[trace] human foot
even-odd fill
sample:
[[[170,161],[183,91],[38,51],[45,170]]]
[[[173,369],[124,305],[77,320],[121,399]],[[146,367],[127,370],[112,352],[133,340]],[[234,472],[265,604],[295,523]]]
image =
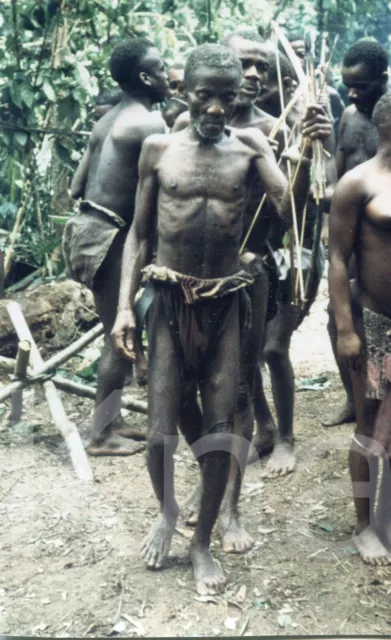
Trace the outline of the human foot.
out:
[[[196,525],[198,521],[201,499],[201,487],[200,482],[196,487],[196,488],[188,499],[182,510],[182,517],[185,523],[192,526]]]
[[[321,424],[325,427],[329,427],[341,425],[346,423],[355,422],[356,418],[355,408],[353,403],[347,400],[342,407],[340,407],[335,411],[332,412],[328,418],[321,420]]]
[[[142,441],[146,441],[146,431],[138,429],[132,427],[124,420],[122,416],[118,416],[110,425],[110,430],[119,436],[123,438],[129,438],[135,440]]]
[[[275,443],[275,430],[273,426],[269,428],[262,428],[261,432],[257,429],[256,433],[252,441],[247,461],[247,464],[251,464],[257,461],[261,458],[269,454],[273,451]]]
[[[391,554],[381,542],[376,532],[370,527],[368,527],[359,534],[354,537],[353,541],[362,559],[365,563],[378,566],[391,564]]]
[[[170,551],[171,543],[176,523],[176,519],[170,520],[162,514],[159,515],[151,527],[149,532],[142,542],[141,552],[141,556],[144,560],[149,568],[158,569],[162,567],[164,560]]]
[[[278,444],[277,444],[267,464],[262,476],[268,478],[274,478],[283,476],[293,472],[296,465],[296,459],[293,444],[283,442]]]
[[[128,456],[133,455],[144,450],[145,445],[132,441],[113,433],[112,433],[105,438],[97,440],[92,440],[85,450],[91,456]]]
[[[218,532],[221,538],[222,546],[223,551],[227,553],[234,553],[243,554],[248,552],[253,546],[254,542],[252,538],[241,524],[237,514],[227,513],[221,513],[218,524]]]
[[[226,583],[226,578],[221,568],[214,560],[208,548],[201,550],[194,546],[192,546],[190,550],[190,557],[193,565],[194,575],[196,583],[196,588],[199,595],[213,595],[224,587]]]

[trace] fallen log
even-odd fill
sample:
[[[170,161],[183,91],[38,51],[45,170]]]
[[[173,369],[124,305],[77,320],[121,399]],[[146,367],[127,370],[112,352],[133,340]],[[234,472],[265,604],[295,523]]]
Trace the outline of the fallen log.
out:
[[[78,477],[81,480],[89,482],[93,480],[93,475],[79,434],[75,424],[71,423],[68,419],[56,388],[52,381],[43,382],[43,387],[48,405],[54,422],[64,438],[70,454],[73,466]],[[7,308],[13,325],[20,340],[27,340],[31,343],[30,360],[33,370],[43,366],[43,361],[33,337],[20,308],[18,304],[14,302],[10,302]]]
[[[32,290],[26,290],[12,295],[12,300],[19,303],[27,323],[35,338],[36,343],[42,351],[44,357],[66,347],[73,342],[80,332],[84,332],[94,326],[98,320],[95,310],[93,297],[91,292],[80,284],[70,280],[65,280],[36,285]],[[10,299],[0,299],[0,354],[4,356],[16,357],[18,341],[16,334],[7,312],[7,305]]]

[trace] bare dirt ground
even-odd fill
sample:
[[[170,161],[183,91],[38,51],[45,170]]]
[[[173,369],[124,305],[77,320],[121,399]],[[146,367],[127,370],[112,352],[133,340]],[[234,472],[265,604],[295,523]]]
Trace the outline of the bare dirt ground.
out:
[[[26,411],[21,425],[11,430],[6,426],[3,412],[0,439],[0,633],[42,636],[168,636],[304,634],[385,634],[390,632],[391,568],[372,568],[364,565],[355,552],[351,540],[354,518],[347,463],[352,424],[327,430],[320,425],[320,418],[343,399],[326,331],[326,281],[311,314],[293,340],[292,353],[298,384],[301,379],[327,375],[331,385],[323,391],[297,392],[295,428],[298,462],[295,474],[276,480],[261,479],[261,463],[248,468],[244,483],[241,508],[245,525],[256,540],[255,548],[246,556],[223,555],[218,539],[214,538],[214,553],[230,577],[226,592],[206,602],[195,593],[187,551],[191,529],[185,529],[174,538],[172,553],[165,569],[155,573],[145,569],[139,557],[140,543],[156,513],[156,503],[145,466],[144,451],[126,459],[91,459],[96,481],[92,486],[77,482],[61,439],[55,432],[40,391],[26,391]],[[197,467],[182,442],[176,454],[176,483],[179,500],[182,504],[197,479]],[[92,402],[63,395],[69,416],[78,422],[83,438],[87,437]],[[145,416],[137,416],[138,424],[145,425]]]

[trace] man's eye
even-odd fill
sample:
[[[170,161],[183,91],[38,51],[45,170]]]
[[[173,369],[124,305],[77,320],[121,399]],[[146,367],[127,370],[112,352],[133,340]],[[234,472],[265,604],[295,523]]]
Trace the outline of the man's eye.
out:
[[[227,102],[233,102],[235,99],[236,98],[236,94],[232,93],[233,94],[228,94],[225,98]]]
[[[207,100],[209,98],[209,94],[206,92],[199,92],[198,91],[197,96],[200,100]]]

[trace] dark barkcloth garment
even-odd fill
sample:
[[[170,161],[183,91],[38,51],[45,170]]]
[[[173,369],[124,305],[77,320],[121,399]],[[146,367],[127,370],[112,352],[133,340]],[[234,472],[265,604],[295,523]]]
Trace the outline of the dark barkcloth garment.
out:
[[[375,312],[366,308],[362,309],[365,340],[366,364],[366,398],[382,401],[381,403],[375,425],[372,444],[369,448],[374,455],[387,455],[391,458],[391,417],[390,413],[391,387],[391,318]]]
[[[86,286],[90,289],[94,289],[94,279],[117,235],[128,231],[128,226],[122,218],[108,209],[90,201],[81,201],[80,206],[80,212],[70,219],[66,224],[63,237],[63,252],[67,276]]]
[[[155,289],[155,297],[160,296],[166,319],[170,329],[174,345],[180,359],[182,376],[192,375],[201,369],[208,359],[225,327],[225,320],[236,296],[239,296],[239,317],[241,338],[242,340],[251,323],[251,307],[249,297],[244,289],[253,283],[253,277],[243,269],[225,278],[209,279],[201,279],[179,273],[168,268],[150,265],[143,270],[143,283],[153,282]]]

